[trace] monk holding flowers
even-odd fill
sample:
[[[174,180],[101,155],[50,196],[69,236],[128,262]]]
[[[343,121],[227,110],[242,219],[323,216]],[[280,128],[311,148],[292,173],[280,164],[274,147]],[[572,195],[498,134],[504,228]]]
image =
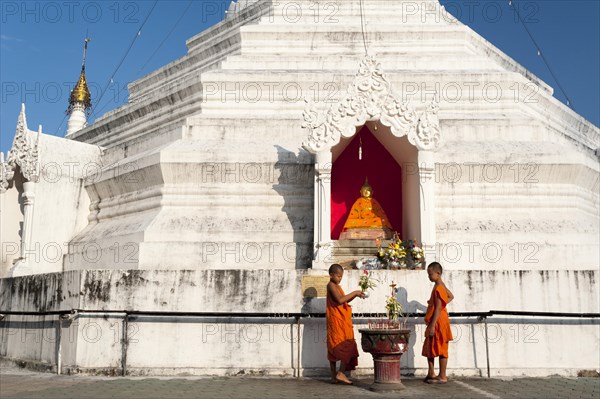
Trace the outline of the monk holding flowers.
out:
[[[354,336],[354,332],[352,320],[352,311],[349,304],[354,298],[359,297],[363,298],[365,294],[360,290],[356,290],[346,295],[340,285],[343,275],[343,268],[338,264],[333,264],[329,269],[330,281],[327,285],[327,298],[326,313],[327,335],[327,357],[330,363],[331,375],[331,383],[337,383],[352,384],[345,374],[346,371],[354,370],[358,363],[358,351],[356,342]],[[339,371],[336,371],[336,364],[337,360],[341,362]]]

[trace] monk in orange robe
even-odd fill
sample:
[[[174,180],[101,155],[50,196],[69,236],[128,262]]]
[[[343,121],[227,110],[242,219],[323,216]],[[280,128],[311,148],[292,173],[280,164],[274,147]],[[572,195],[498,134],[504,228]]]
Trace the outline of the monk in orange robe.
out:
[[[447,383],[447,378],[446,372],[448,356],[448,342],[453,339],[448,313],[446,307],[449,302],[453,300],[454,296],[445,285],[441,277],[443,270],[442,266],[437,262],[432,262],[427,269],[429,280],[435,283],[429,300],[425,320],[427,327],[425,333],[425,340],[422,351],[422,355],[428,358],[428,373],[424,381],[430,383]],[[439,373],[436,377],[434,370],[434,361],[435,357],[439,357]]]
[[[343,268],[338,264],[333,264],[329,269],[330,281],[327,286],[326,325],[327,323],[327,357],[330,363],[331,375],[331,382],[335,383],[339,382],[347,384],[352,384],[345,374],[345,371],[354,370],[358,363],[358,350],[354,335],[352,320],[352,310],[348,303],[357,297],[364,297],[364,293],[360,290],[353,291],[346,296],[339,284],[343,276]],[[337,360],[341,362],[339,371],[336,372],[336,364]]]
[[[372,197],[373,190],[366,179],[364,184],[361,189],[361,197],[356,200],[352,206],[351,210],[342,230],[343,233],[352,230],[358,231],[361,230],[381,230],[384,234],[384,239],[392,233],[393,230],[390,222],[385,212],[377,200]]]

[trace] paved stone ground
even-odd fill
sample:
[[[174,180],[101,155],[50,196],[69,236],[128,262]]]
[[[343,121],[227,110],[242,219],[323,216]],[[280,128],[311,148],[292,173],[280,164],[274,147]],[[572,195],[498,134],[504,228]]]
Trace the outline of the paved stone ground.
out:
[[[529,378],[507,379],[461,378],[454,379],[445,384],[424,384],[420,379],[404,378],[405,390],[389,393],[376,393],[368,390],[371,380],[365,379],[357,381],[353,386],[332,385],[325,380],[302,378],[304,379],[223,377],[185,377],[180,378],[162,377],[151,378],[141,377],[136,378],[69,376],[59,376],[47,373],[38,373],[4,366],[0,371],[0,399],[16,398],[49,399],[57,398],[96,399],[104,398],[117,399],[185,398],[230,399],[256,398],[265,399],[294,398],[302,399],[317,398],[361,399],[414,398],[541,398],[545,399],[564,398],[600,398],[600,378]]]

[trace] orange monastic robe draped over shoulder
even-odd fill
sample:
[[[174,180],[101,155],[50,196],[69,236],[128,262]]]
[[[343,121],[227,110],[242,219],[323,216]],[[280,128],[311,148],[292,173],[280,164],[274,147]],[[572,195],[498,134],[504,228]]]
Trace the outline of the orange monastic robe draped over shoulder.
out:
[[[379,202],[373,198],[367,198],[361,197],[354,203],[342,231],[349,229],[382,228],[387,228],[392,230],[392,226]]]
[[[428,301],[428,306],[425,318],[425,323],[429,325],[433,316],[435,308],[435,300],[436,296],[439,297],[442,303],[442,310],[435,326],[435,331],[434,336],[430,337],[426,336],[422,351],[422,355],[429,358],[433,358],[439,356],[448,358],[448,342],[453,339],[453,338],[450,326],[450,322],[446,306],[448,302],[448,296],[446,290],[443,285],[438,285],[432,292],[430,299]]]
[[[345,371],[354,370],[358,363],[358,350],[354,335],[352,320],[352,311],[350,306],[347,302],[338,306],[328,293],[327,298],[326,312],[327,332],[327,357],[329,361],[342,361],[345,365]],[[341,295],[345,295],[341,287],[336,285],[339,290]]]

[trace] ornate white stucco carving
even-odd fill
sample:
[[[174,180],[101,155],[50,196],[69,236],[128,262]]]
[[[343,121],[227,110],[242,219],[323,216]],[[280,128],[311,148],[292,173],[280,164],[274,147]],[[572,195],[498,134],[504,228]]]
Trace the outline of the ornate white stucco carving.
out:
[[[435,150],[439,146],[441,138],[441,133],[439,123],[439,119],[437,113],[439,109],[439,105],[435,99],[434,99],[420,117],[415,135],[408,135],[409,142],[420,149],[427,150]]]
[[[14,265],[10,271],[10,275],[15,276],[31,274],[31,266],[27,257],[27,251],[31,248],[31,244],[33,216],[33,209],[35,202],[35,194],[34,183],[38,182],[40,170],[39,155],[39,144],[41,133],[41,125],[34,141],[33,132],[29,131],[27,126],[24,103],[22,106],[18,119],[15,135],[12,146],[5,162],[2,155],[0,172],[1,172],[0,190],[5,191],[14,177],[17,166],[19,167],[20,172],[24,179],[22,196],[23,200],[23,223],[21,231],[21,244],[20,248],[21,256],[14,260]]]
[[[320,113],[312,103],[308,103],[303,114],[304,120],[303,127],[309,130],[308,138],[302,145],[308,152],[315,153],[330,149],[338,143],[342,137],[352,137],[356,132],[356,127],[364,125],[366,121],[379,120],[382,124],[391,128],[391,133],[398,137],[408,136],[409,141],[420,149],[434,150],[439,145],[440,137],[439,122],[437,116],[437,104],[434,100],[419,118],[415,110],[407,102],[403,102],[392,92],[391,85],[384,75],[380,62],[373,56],[366,56],[362,61],[355,79],[349,86],[347,92],[338,103],[333,105],[324,113]]]
[[[0,194],[6,191],[14,175],[14,172],[7,162],[5,162],[4,153],[0,151]]]
[[[21,173],[26,181],[37,182],[39,178],[40,167],[39,156],[39,143],[41,132],[41,125],[34,142],[32,135],[27,126],[25,111],[25,106],[23,103],[18,119],[14,140],[10,151],[8,152],[6,162],[2,162],[2,177],[1,186],[3,190],[7,188],[10,181],[13,177],[16,166],[19,166]]]

